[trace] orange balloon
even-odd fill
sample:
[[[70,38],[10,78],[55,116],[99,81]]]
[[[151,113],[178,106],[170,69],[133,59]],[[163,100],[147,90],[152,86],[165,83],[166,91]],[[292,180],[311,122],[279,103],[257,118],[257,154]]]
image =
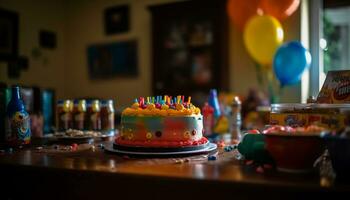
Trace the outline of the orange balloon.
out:
[[[262,0],[228,0],[227,5],[227,12],[229,17],[234,24],[242,31],[244,30],[244,27],[247,21],[253,16],[257,14],[258,14],[258,10],[260,9],[260,1]]]
[[[300,0],[261,0],[261,6],[264,12],[264,14],[270,15],[280,20],[282,20],[288,17],[294,13],[298,8],[300,4]]]

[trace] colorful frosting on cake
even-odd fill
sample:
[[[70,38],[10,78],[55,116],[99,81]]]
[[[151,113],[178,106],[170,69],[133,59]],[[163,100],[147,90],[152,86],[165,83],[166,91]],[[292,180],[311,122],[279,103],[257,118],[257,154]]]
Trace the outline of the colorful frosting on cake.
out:
[[[121,123],[121,133],[116,139],[115,143],[118,145],[144,147],[174,147],[195,146],[208,143],[207,139],[203,137],[203,118],[200,112],[200,109],[191,104],[191,97],[188,97],[186,102],[183,95],[172,98],[171,96],[164,96],[164,98],[158,96],[156,97],[147,97],[146,100],[142,97],[136,100],[132,106],[127,108],[122,112]]]

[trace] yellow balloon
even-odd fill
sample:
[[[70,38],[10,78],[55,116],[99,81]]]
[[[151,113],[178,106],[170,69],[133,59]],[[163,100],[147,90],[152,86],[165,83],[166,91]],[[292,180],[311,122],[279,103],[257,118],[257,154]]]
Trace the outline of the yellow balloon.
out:
[[[249,53],[253,58],[257,62],[262,65],[267,67],[271,67],[272,60],[276,50],[281,44],[283,40],[283,30],[281,25],[277,19],[271,16],[267,15],[256,15],[249,20],[246,25],[244,31],[244,39],[245,45]]]

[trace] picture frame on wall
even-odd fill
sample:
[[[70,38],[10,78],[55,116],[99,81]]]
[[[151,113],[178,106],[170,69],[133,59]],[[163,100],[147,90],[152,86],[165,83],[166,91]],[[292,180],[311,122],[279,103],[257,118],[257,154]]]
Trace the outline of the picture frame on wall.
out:
[[[101,79],[119,77],[136,77],[138,74],[138,49],[137,40],[130,40],[126,41],[114,42],[103,44],[97,44],[88,46],[87,51],[88,63],[88,67],[89,75],[90,79]]]
[[[7,61],[12,60],[17,58],[18,54],[18,38],[19,22],[19,18],[18,13],[12,11],[6,10],[0,8],[0,57],[0,61]]]
[[[104,22],[105,34],[108,35],[124,33],[129,31],[130,27],[129,10],[129,6],[127,5],[120,5],[118,6],[110,7],[104,10]]]
[[[57,45],[57,37],[55,32],[46,30],[40,30],[39,33],[39,41],[40,47],[48,49],[55,49]]]

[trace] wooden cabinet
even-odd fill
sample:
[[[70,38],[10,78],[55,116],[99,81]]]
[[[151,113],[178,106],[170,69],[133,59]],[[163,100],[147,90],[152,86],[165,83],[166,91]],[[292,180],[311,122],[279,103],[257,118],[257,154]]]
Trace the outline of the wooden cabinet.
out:
[[[187,1],[155,6],[151,6],[150,10],[152,14],[152,38],[153,52],[152,87],[154,95],[163,94],[175,95],[179,94],[197,96],[201,94],[207,94],[211,88],[216,88],[222,90],[228,90],[228,80],[227,49],[228,39],[227,35],[228,21],[226,11],[226,0],[203,0],[201,1]]]

